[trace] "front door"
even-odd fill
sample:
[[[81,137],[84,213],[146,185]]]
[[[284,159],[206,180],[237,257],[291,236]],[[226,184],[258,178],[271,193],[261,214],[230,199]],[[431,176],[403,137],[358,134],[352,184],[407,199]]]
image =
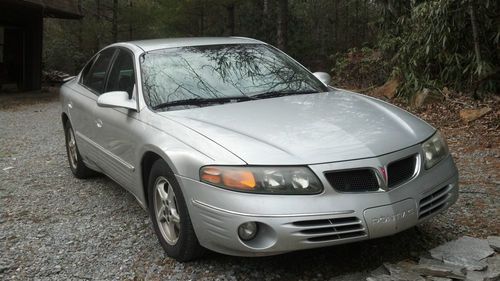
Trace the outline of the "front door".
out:
[[[111,108],[97,107],[95,113],[96,122],[100,125],[96,127],[95,136],[95,142],[102,148],[104,152],[99,164],[106,173],[116,181],[126,188],[133,192],[133,187],[136,185],[133,174],[138,172],[135,154],[137,150],[138,141],[138,137],[134,130],[141,126],[140,122],[136,118],[138,113],[133,110],[121,108]],[[126,91],[131,99],[136,99],[134,90],[135,84],[135,73],[133,54],[124,49],[120,49],[116,57],[110,70],[109,75],[105,89],[105,92],[118,91]]]

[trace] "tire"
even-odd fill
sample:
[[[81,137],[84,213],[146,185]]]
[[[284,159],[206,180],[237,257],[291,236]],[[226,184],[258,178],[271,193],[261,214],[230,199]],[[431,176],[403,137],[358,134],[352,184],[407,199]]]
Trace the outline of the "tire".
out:
[[[173,173],[166,163],[161,158],[153,164],[148,181],[148,200],[150,217],[153,223],[154,230],[161,244],[168,256],[182,262],[193,260],[199,257],[204,253],[204,249],[199,243],[193,228],[183,194],[179,185]]]
[[[83,179],[91,177],[96,175],[97,173],[93,170],[87,167],[83,161],[78,149],[75,137],[74,132],[71,125],[68,120],[64,127],[67,156],[69,163],[70,168],[73,174],[76,178]]]

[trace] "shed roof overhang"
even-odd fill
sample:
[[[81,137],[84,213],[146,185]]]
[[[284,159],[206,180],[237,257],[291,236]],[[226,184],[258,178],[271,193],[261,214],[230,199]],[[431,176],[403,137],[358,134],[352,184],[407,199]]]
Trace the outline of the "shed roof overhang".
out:
[[[12,5],[37,8],[41,8],[43,12],[43,16],[46,17],[58,18],[67,19],[78,19],[83,17],[79,11],[76,4],[74,0],[1,0],[2,2],[6,2],[12,4]]]

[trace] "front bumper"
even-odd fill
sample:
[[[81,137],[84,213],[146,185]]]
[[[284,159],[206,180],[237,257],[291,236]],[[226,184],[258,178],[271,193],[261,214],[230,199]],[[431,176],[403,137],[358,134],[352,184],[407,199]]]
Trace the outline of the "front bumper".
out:
[[[389,161],[414,153],[418,148],[414,147],[392,154],[377,158],[309,166],[320,178],[325,188],[323,193],[316,195],[264,195],[234,192],[215,187],[190,179],[178,176],[186,199],[192,223],[200,244],[208,249],[225,254],[240,256],[261,256],[278,254],[291,251],[342,244],[395,234],[418,224],[445,210],[458,199],[458,173],[451,155],[429,170],[421,169],[416,177],[392,190],[379,192],[347,193],[339,193],[332,188],[322,174],[323,171],[345,168],[375,166],[381,162]],[[259,232],[253,240],[244,242],[238,238],[237,229],[242,223],[252,221],[259,223]]]

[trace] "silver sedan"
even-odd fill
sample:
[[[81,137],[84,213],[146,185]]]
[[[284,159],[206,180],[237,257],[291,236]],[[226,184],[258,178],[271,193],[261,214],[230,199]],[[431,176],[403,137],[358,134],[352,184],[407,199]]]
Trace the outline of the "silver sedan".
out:
[[[168,255],[180,261],[187,261],[200,256],[205,249],[236,256],[261,256],[347,243],[391,235],[422,223],[452,205],[458,197],[458,173],[443,136],[433,127],[402,109],[373,98],[328,86],[330,76],[325,73],[312,73],[284,53],[265,43],[247,38],[190,38],[139,41],[114,44],[103,49],[88,62],[79,75],[61,87],[62,118],[70,167],[76,178],[90,177],[97,172],[107,175],[130,192],[149,213],[160,243]]]

